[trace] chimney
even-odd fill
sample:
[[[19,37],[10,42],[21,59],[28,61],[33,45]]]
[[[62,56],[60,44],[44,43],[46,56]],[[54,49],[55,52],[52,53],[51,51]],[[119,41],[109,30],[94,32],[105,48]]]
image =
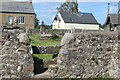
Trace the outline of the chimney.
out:
[[[30,3],[32,3],[32,0],[27,1]]]

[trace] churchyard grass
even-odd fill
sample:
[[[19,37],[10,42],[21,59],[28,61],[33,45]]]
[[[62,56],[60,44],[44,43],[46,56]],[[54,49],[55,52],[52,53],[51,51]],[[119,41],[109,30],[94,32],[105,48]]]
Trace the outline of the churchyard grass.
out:
[[[33,35],[29,35],[30,40],[31,40],[30,44],[33,46],[54,46],[59,45],[62,38],[62,37],[61,35],[59,39],[50,39],[52,38],[48,39],[40,39],[40,34],[31,34]]]
[[[48,60],[52,59],[53,54],[33,54],[33,56],[39,58],[39,59]]]

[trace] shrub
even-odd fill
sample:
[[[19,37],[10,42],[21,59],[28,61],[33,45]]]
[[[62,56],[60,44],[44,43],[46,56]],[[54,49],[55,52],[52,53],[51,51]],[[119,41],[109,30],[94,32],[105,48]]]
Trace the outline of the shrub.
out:
[[[53,34],[51,38],[52,39],[58,39],[59,37],[59,35]]]

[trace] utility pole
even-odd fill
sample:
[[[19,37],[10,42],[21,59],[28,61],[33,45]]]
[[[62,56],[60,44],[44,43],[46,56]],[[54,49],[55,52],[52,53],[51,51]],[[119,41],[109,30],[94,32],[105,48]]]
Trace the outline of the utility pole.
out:
[[[110,3],[108,3],[108,16],[110,12]]]

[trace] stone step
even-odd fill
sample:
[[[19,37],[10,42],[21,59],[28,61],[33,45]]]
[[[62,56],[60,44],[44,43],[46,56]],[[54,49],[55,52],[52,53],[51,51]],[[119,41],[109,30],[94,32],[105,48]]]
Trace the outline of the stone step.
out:
[[[50,74],[47,70],[47,72],[43,72],[45,73],[35,75],[34,78],[51,78],[51,72]]]

